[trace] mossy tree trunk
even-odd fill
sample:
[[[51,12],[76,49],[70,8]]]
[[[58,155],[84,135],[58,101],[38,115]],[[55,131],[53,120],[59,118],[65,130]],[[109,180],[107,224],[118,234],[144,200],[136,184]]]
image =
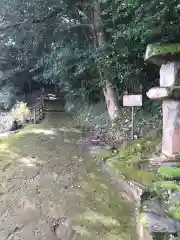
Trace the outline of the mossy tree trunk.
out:
[[[101,81],[103,84],[103,91],[107,107],[110,119],[114,122],[117,118],[118,116],[119,108],[117,98],[117,94],[116,87],[114,87],[106,77],[104,73],[100,70],[99,69],[99,73],[101,80]],[[101,15],[101,11],[100,4],[101,3],[97,2],[94,7],[93,18],[93,22],[95,34],[92,34],[96,36],[96,47],[99,48],[103,48],[105,45],[105,39],[102,24]]]

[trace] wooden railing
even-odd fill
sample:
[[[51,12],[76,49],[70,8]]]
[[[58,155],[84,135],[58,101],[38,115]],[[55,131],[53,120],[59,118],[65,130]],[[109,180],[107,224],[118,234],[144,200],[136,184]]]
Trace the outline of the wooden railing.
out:
[[[30,95],[26,96],[26,100],[27,99],[29,100],[27,101],[30,111],[30,121],[34,123],[36,123],[44,118],[44,95],[42,91],[37,91],[35,92]]]
[[[37,104],[39,105],[35,106],[35,108],[30,109],[31,111],[31,121],[35,123],[37,123],[37,122],[42,120],[44,117],[44,106],[41,104]]]

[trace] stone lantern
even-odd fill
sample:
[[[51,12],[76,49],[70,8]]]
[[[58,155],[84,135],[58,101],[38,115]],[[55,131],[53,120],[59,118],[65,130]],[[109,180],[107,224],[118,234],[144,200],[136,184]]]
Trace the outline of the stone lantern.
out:
[[[168,157],[172,157],[175,155],[180,155],[180,44],[151,44],[153,45],[148,45],[145,56],[145,60],[154,63],[160,67],[160,81],[159,79],[160,86],[151,89],[147,92],[147,96],[151,99],[156,100],[162,100],[163,116],[163,130],[162,149],[162,153]]]

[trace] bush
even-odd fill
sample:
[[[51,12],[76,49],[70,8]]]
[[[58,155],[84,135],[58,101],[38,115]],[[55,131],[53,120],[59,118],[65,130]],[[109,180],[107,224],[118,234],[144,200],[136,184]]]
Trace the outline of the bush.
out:
[[[107,110],[105,104],[101,103],[98,104],[89,106],[87,106],[87,105],[82,108],[78,108],[80,109],[76,111],[74,116],[79,126],[82,126],[90,130],[96,130],[96,132],[102,133],[108,130],[111,125]]]
[[[28,107],[27,108],[27,103],[21,102],[19,102],[15,104],[11,110],[11,113],[13,121],[16,121],[20,124],[30,119],[30,111]]]
[[[91,131],[94,130],[97,134],[102,133],[107,133],[110,139],[117,141],[121,141],[125,139],[129,139],[131,136],[132,123],[131,122],[131,108],[125,107],[120,107],[119,116],[116,122],[112,124],[109,118],[107,109],[105,103],[100,103],[93,105],[84,104],[78,101],[71,104],[67,104],[66,110],[67,108],[72,114],[75,118],[79,126],[83,127],[86,129]],[[148,103],[145,107],[139,108],[135,108],[134,127],[134,132],[135,138],[143,137],[144,138],[150,137],[151,138],[156,137],[157,134],[161,136],[162,124],[162,108],[161,104]],[[160,148],[160,145],[157,146]]]
[[[0,93],[0,105],[2,109],[6,110],[10,110],[17,101],[17,100],[22,101],[24,97],[24,95],[23,94],[19,95],[18,96],[19,90],[19,89],[12,84],[8,84],[6,85],[2,87],[1,86]]]
[[[2,132],[9,131],[13,125],[13,119],[11,113],[12,112],[3,112],[5,113],[1,113],[0,116],[0,132]]]
[[[19,103],[15,104],[11,110],[7,112],[2,112],[0,115],[0,132],[10,131],[13,127],[15,120],[19,126],[20,125],[27,120],[29,120],[30,116],[30,110],[28,108],[26,103],[22,102],[17,102]]]

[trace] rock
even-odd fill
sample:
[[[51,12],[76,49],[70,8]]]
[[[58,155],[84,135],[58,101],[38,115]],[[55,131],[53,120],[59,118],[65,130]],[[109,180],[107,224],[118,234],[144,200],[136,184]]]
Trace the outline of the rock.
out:
[[[165,217],[165,213],[163,204],[161,204],[156,200],[147,200],[143,202],[142,206],[143,212],[148,213],[150,213],[155,214],[160,216]]]
[[[180,240],[180,237],[178,237],[170,236],[169,240]]]
[[[11,112],[4,112],[0,114],[0,130],[1,134],[3,132],[10,131],[13,125],[13,121],[12,117]]]
[[[175,191],[177,192],[173,192],[169,197],[169,203],[174,204],[178,201],[180,201],[180,191]]]
[[[148,98],[156,100],[162,100],[167,99],[170,95],[171,97],[171,92],[168,88],[162,87],[155,87],[153,88],[152,88],[146,93],[148,97]]]
[[[174,155],[180,155],[180,144],[179,146],[180,138],[180,131],[177,131],[178,128],[179,130],[180,122],[179,124],[180,105],[180,101],[166,100],[164,101],[163,102],[163,132],[162,147],[162,151],[165,155],[170,157]]]
[[[178,74],[180,67],[179,63],[174,62],[170,61],[171,62],[168,62],[164,64],[163,63],[160,69],[160,86],[163,87],[168,87],[179,86],[180,83],[179,74]]]
[[[168,209],[167,210],[170,216],[175,219],[179,221],[180,221],[180,191],[177,191],[173,193],[169,196],[168,207]]]
[[[18,122],[15,120],[13,123],[12,127],[11,127],[10,131],[14,131],[18,129],[19,127]]]
[[[176,44],[149,44],[147,47],[145,55],[145,61],[150,61],[155,64],[160,66],[166,61],[171,61],[171,62],[176,60],[177,58],[177,54],[180,53],[180,44],[178,43],[174,43]]]
[[[180,100],[180,90],[179,86],[175,87],[156,87],[152,88],[146,93],[149,98],[155,100],[165,100],[167,99]]]
[[[180,231],[180,221],[179,221],[169,218],[162,217],[157,215],[153,213],[146,212],[141,215],[141,220],[140,218],[141,223],[144,227],[148,228],[148,230],[152,233],[158,232],[163,233],[175,233]]]
[[[161,166],[165,166],[176,167],[180,166],[180,162],[174,161],[166,161],[168,162],[163,162],[162,161]]]

